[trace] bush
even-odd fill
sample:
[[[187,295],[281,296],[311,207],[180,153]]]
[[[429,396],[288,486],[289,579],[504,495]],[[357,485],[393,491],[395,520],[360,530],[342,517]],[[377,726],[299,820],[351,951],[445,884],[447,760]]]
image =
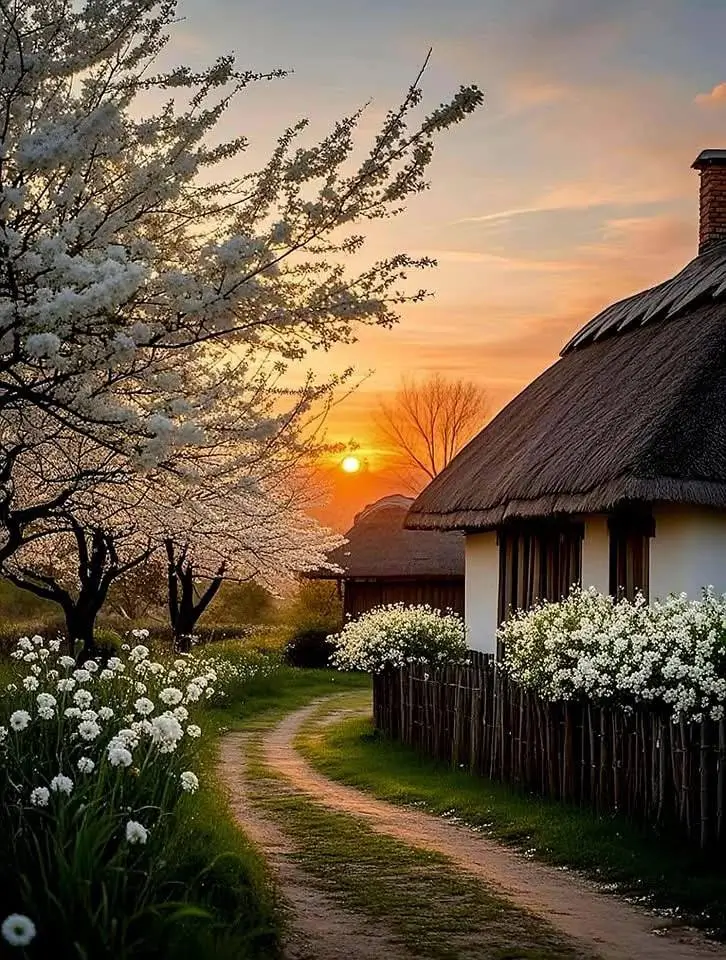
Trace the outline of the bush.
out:
[[[295,667],[317,669],[329,667],[335,647],[329,636],[329,631],[322,629],[310,629],[297,634],[290,639],[286,645],[284,657],[288,664]]]
[[[465,627],[461,618],[452,613],[433,609],[427,605],[409,606],[400,603],[373,609],[347,624],[339,634],[331,637],[335,650],[332,659],[333,664],[343,670],[355,669],[375,673],[390,667],[398,667],[412,661],[427,662],[433,665],[461,662],[467,653]]]
[[[311,631],[320,631],[329,634],[339,631],[343,624],[342,600],[338,593],[337,583],[329,580],[306,580],[301,583],[296,594],[283,611],[283,620],[288,627],[292,637]]]
[[[126,647],[104,666],[89,660],[78,670],[72,658],[60,655],[60,641],[44,642],[40,636],[21,640],[14,654],[14,674],[0,698],[0,921],[14,913],[30,919],[25,926],[29,942],[23,956],[145,958],[166,955],[169,944],[182,941],[187,955],[220,956],[215,946],[223,890],[212,894],[210,883],[224,888],[225,864],[199,856],[200,876],[192,876],[193,857],[188,857],[181,877],[182,850],[199,849],[195,812],[201,715],[206,702],[214,703],[229,688],[267,669],[263,662],[188,656],[167,663],[151,662],[147,646]],[[244,896],[254,899],[253,885],[238,877],[234,903]]]
[[[576,588],[560,603],[541,603],[531,611],[517,613],[501,627],[497,635],[504,648],[504,666],[516,682],[550,700],[588,700],[605,703],[613,702],[631,707],[645,702],[670,709],[676,719],[700,720],[705,714],[716,720],[723,717],[726,700],[726,596],[716,596],[707,590],[701,599],[689,601],[684,593],[649,605],[641,595],[633,602],[606,597],[593,588],[583,591]]]

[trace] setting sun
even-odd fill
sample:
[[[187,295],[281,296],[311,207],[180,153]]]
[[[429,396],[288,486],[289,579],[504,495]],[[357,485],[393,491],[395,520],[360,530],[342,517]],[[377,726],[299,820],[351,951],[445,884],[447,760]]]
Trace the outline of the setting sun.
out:
[[[361,462],[356,456],[346,456],[341,463],[342,470],[347,473],[355,473],[359,471],[361,467]]]

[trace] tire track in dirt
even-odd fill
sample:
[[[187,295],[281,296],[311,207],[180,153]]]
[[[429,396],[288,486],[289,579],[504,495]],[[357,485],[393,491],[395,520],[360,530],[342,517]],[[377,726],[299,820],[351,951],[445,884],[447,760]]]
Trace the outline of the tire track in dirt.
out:
[[[220,777],[229,794],[231,809],[244,832],[263,853],[270,866],[280,892],[288,907],[286,927],[283,936],[284,960],[414,960],[388,930],[368,917],[343,908],[315,886],[313,879],[296,863],[294,846],[277,826],[260,815],[252,800],[245,770],[245,756],[249,735],[242,733],[228,733],[222,741],[219,771]]]
[[[415,846],[431,850],[444,855],[460,868],[493,887],[522,908],[544,919],[606,960],[726,960],[726,947],[702,940],[694,931],[658,923],[656,918],[616,898],[598,892],[580,878],[525,858],[516,852],[472,830],[419,811],[378,800],[356,789],[328,779],[313,769],[294,749],[293,742],[299,730],[324,701],[318,700],[284,718],[277,726],[265,733],[262,741],[265,763],[289,780],[293,786],[326,807],[360,817],[374,830]]]

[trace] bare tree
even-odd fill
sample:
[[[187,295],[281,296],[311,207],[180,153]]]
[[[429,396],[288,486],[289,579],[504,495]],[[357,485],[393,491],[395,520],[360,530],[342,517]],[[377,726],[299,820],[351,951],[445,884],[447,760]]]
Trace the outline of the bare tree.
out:
[[[401,385],[390,401],[380,401],[376,415],[376,423],[382,439],[395,453],[404,483],[415,492],[439,474],[482,425],[487,411],[487,399],[483,388],[471,381],[446,379],[438,373],[422,380],[403,378]]]

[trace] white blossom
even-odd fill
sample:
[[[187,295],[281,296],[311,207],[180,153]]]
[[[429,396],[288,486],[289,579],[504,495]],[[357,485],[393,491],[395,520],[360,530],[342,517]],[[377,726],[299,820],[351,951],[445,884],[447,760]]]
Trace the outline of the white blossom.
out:
[[[34,923],[27,916],[15,913],[6,917],[0,928],[3,938],[9,945],[23,947],[28,946],[36,936],[36,928]]]
[[[146,844],[148,837],[148,830],[141,823],[131,820],[127,822],[125,831],[126,839],[130,844]]]

